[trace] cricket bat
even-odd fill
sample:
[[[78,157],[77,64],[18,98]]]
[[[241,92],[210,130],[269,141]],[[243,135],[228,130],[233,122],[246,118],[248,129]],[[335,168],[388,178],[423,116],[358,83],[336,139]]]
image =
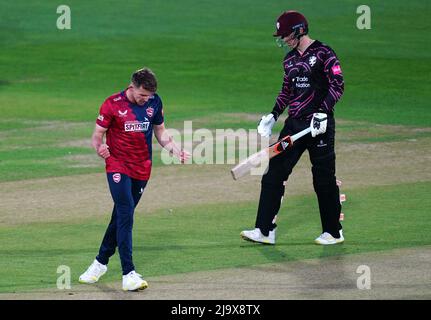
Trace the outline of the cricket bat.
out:
[[[266,148],[252,155],[231,169],[231,173],[234,180],[237,180],[242,177],[248,174],[252,168],[256,167],[265,159],[270,159],[292,146],[295,141],[312,131],[311,128],[309,127],[291,136],[287,136]]]

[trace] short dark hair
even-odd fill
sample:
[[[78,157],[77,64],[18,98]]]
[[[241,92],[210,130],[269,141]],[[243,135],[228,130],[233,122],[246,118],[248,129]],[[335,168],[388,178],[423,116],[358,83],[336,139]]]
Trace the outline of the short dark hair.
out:
[[[151,69],[145,67],[134,72],[132,76],[131,81],[132,82],[134,86],[138,87],[138,88],[142,86],[145,89],[151,92],[156,92],[157,90],[157,81],[156,77],[154,73]]]

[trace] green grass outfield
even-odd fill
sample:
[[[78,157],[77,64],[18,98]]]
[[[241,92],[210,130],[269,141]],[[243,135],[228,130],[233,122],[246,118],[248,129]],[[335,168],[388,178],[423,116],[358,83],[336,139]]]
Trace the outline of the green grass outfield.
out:
[[[159,92],[164,102],[167,127],[181,127],[181,121],[204,117],[211,118],[219,114],[242,112],[262,114],[270,111],[281,84],[283,50],[276,48],[273,37],[274,21],[280,12],[286,9],[285,1],[193,1],[128,1],[126,5],[113,1],[69,1],[72,14],[72,30],[56,30],[56,1],[33,2],[19,0],[0,4],[0,109],[0,181],[98,172],[101,168],[70,166],[69,155],[92,154],[90,147],[62,147],[63,140],[89,139],[99,107],[105,98],[125,87],[132,71],[144,65],[152,67],[159,78]],[[360,30],[356,29],[356,1],[332,1],[319,3],[312,1],[290,1],[292,7],[303,11],[309,19],[311,36],[327,43],[335,49],[342,63],[346,85],[345,95],[336,108],[338,118],[385,124],[398,124],[423,127],[431,125],[431,113],[428,109],[431,94],[427,84],[431,68],[429,63],[431,50],[425,25],[431,5],[426,1],[392,2],[368,1],[372,15],[372,30]],[[229,122],[229,127],[255,128],[256,121]],[[48,121],[60,121],[55,128],[43,127]],[[80,122],[76,127],[65,127],[64,122]],[[216,127],[221,128],[227,126],[221,118]]]
[[[106,97],[126,87],[131,72],[145,65],[156,71],[159,82],[159,93],[164,101],[166,126],[181,129],[184,120],[195,120],[205,128],[255,129],[259,116],[270,111],[281,84],[283,50],[277,48],[272,35],[277,17],[289,4],[285,1],[229,0],[213,1],[129,1],[125,4],[117,1],[68,1],[72,14],[72,30],[56,30],[58,1],[16,1],[0,3],[0,182],[104,172],[103,163],[91,161],[94,151],[88,146],[99,107]],[[253,224],[257,202],[174,208],[173,215],[164,211],[137,218],[134,234],[136,264],[146,276],[241,266],[279,261],[287,261],[431,244],[429,181],[360,189],[349,189],[345,225],[347,242],[341,246],[326,248],[316,246],[311,242],[321,230],[315,197],[308,195],[289,198],[280,217],[278,245],[274,247],[257,246],[239,241],[239,231]],[[368,1],[372,16],[372,30],[356,29],[356,9],[362,2],[348,0],[310,1],[289,1],[291,8],[302,11],[309,19],[311,37],[329,44],[337,53],[342,65],[346,86],[345,94],[336,107],[336,117],[342,121],[337,130],[337,141],[371,143],[429,138],[431,123],[429,77],[431,70],[428,20],[431,4],[426,1]],[[94,257],[109,218],[107,213],[106,219],[98,219],[0,226],[0,293],[55,287],[57,266],[64,264],[71,267],[74,281]],[[410,136],[385,131],[377,125],[393,125],[416,128]],[[104,281],[117,281],[120,274],[118,256],[115,256]],[[156,153],[154,165],[162,165]],[[256,114],[255,120],[245,114]],[[362,132],[353,137],[351,132]]]
[[[134,230],[134,261],[139,271],[147,277],[193,271],[246,266],[268,263],[306,259],[426,245],[431,244],[431,222],[429,218],[430,198],[424,201],[422,195],[430,189],[431,183],[422,183],[349,190],[349,201],[345,206],[347,212],[344,224],[346,241],[343,245],[326,247],[314,245],[313,239],[320,233],[320,221],[314,196],[304,196],[290,197],[278,219],[277,246],[263,246],[240,240],[239,234],[243,227],[254,223],[255,202],[227,206],[221,205],[194,206],[176,209],[170,214],[166,210],[147,216],[141,212],[136,215]],[[44,288],[56,288],[57,266],[68,265],[72,272],[72,286],[79,285],[77,279],[95,257],[109,218],[103,219],[82,220],[68,223],[30,224],[24,226],[0,228],[0,253],[2,257],[0,272],[0,292],[8,292]],[[103,282],[118,281],[121,274],[118,253],[109,264],[110,271],[103,277]]]

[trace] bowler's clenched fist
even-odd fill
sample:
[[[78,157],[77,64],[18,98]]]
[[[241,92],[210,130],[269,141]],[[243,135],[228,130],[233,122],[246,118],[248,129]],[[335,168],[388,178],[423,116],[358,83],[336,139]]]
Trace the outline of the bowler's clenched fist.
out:
[[[110,155],[109,146],[107,144],[103,144],[101,145],[100,145],[97,151],[97,154],[104,159],[108,158]]]

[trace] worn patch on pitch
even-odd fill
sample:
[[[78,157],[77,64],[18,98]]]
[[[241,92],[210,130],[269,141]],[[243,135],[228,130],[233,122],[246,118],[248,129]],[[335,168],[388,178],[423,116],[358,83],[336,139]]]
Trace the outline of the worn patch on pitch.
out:
[[[431,277],[429,271],[431,260],[431,246],[349,255],[343,255],[325,258],[279,263],[273,263],[247,267],[195,272],[146,278],[149,284],[149,289],[139,293],[127,294],[121,291],[121,281],[110,283],[99,283],[92,285],[82,285],[76,284],[69,290],[50,289],[19,293],[0,293],[0,299],[5,300],[9,299],[50,300],[94,299],[121,300],[134,299],[157,300],[261,300],[314,299],[318,300],[327,299],[346,300],[369,299],[431,299]],[[322,247],[323,251],[331,248]]]

